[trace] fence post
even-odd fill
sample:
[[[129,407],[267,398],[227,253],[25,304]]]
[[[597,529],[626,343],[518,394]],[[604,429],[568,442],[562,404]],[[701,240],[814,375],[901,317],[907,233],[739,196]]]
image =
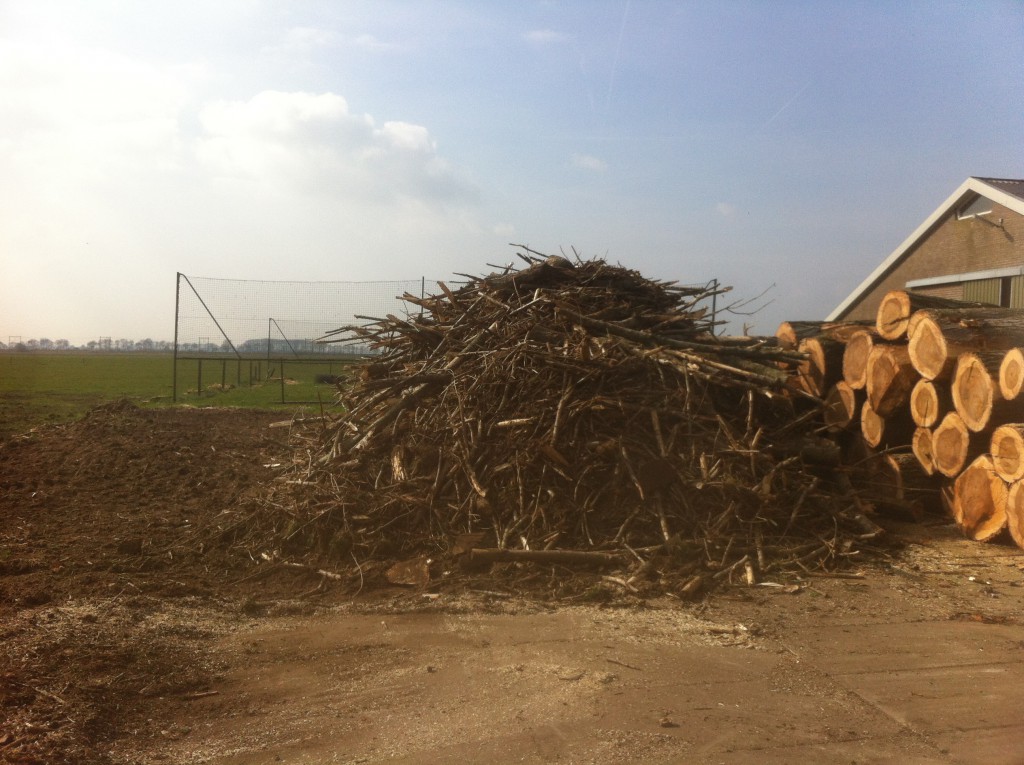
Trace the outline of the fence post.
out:
[[[712,279],[713,289],[711,315],[712,323],[711,332],[712,336],[716,335],[718,329],[715,323],[717,316],[717,299],[719,284],[718,278]]]
[[[180,297],[180,290],[181,274],[179,271],[176,275],[175,317],[174,340],[172,370],[173,377],[172,390],[172,403],[177,403],[177,371],[178,351],[179,329]]]

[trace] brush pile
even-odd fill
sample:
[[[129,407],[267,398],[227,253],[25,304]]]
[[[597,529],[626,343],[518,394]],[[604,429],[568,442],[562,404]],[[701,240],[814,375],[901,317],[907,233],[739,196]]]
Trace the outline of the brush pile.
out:
[[[489,547],[495,561],[522,554],[617,556],[638,565],[660,557],[693,574],[692,589],[736,575],[752,582],[778,566],[829,567],[880,530],[859,513],[848,483],[833,482],[839,449],[810,435],[819,412],[785,390],[790,367],[804,356],[780,346],[775,338],[716,337],[709,309],[717,290],[648,280],[636,272],[602,262],[546,258],[526,250],[522,269],[506,269],[429,297],[404,296],[421,311],[406,318],[391,316],[336,331],[380,352],[340,394],[347,413],[306,434],[306,445],[289,478],[291,517],[283,535],[302,549],[319,549],[340,561],[395,560],[421,555],[442,558]]]

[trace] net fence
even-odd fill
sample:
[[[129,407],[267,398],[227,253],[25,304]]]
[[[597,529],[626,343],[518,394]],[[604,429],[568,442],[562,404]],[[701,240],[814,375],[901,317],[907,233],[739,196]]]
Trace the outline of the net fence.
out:
[[[173,395],[175,401],[247,389],[250,403],[261,395],[272,403],[322,403],[348,363],[374,351],[348,332],[334,333],[342,327],[363,325],[391,314],[404,317],[420,308],[401,299],[407,293],[421,298],[428,284],[426,279],[362,282],[326,281],[313,282],[246,280],[190,276],[178,273],[176,288]],[[331,343],[317,341],[332,332]]]
[[[341,327],[366,323],[374,317],[383,317],[388,314],[405,315],[412,306],[400,298],[407,293],[422,297],[426,279],[365,282],[320,281],[316,282],[243,280],[200,277],[178,274],[175,329],[175,352],[181,356],[251,358],[304,358],[327,354],[350,355],[370,352],[370,348],[349,342],[317,343],[319,338]]]
[[[263,390],[279,403],[322,403],[328,386],[334,385],[350,362],[375,352],[352,332],[337,332],[341,328],[369,324],[390,314],[404,318],[421,308],[402,299],[409,294],[419,298],[440,292],[438,282],[424,277],[406,280],[358,282],[334,281],[271,281],[198,277],[177,273],[172,399],[212,395],[235,389]],[[454,290],[466,282],[444,280]]]

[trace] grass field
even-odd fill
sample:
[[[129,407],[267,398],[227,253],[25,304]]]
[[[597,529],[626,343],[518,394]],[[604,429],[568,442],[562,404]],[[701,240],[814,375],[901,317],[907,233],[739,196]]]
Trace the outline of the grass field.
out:
[[[76,418],[94,406],[119,399],[127,399],[142,406],[174,406],[174,365],[172,354],[120,353],[81,353],[1,352],[0,357],[0,439],[23,431],[40,424]],[[334,404],[335,386],[314,382],[317,374],[342,375],[351,362],[343,359],[313,364],[285,363],[283,386],[280,362],[245,362],[210,360],[203,361],[201,378],[197,360],[178,360],[177,405],[274,408],[288,411]]]

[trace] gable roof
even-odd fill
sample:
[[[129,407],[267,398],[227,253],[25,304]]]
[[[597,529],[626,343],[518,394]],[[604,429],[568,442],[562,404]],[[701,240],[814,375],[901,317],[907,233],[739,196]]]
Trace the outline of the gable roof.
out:
[[[841,303],[826,317],[826,321],[837,320],[912,252],[916,245],[933,231],[949,213],[959,208],[967,201],[976,195],[983,196],[1024,216],[1024,180],[970,177],[951,195]]]

